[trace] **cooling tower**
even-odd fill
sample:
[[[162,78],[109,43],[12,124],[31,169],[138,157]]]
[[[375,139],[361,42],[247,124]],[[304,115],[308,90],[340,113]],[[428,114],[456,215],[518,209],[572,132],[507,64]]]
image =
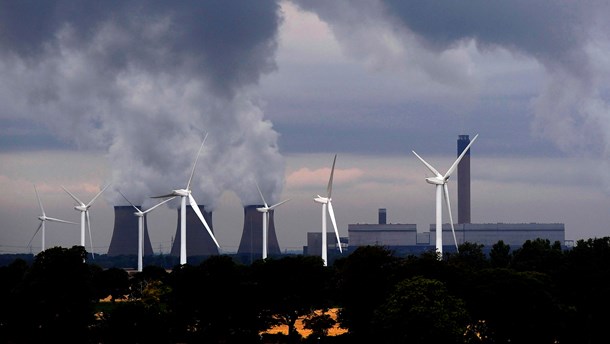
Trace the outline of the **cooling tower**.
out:
[[[256,258],[262,258],[262,236],[263,226],[262,228],[263,213],[257,211],[256,207],[263,207],[263,205],[249,205],[244,207],[244,223],[242,235],[238,251],[238,255],[247,255]],[[278,243],[274,225],[274,210],[269,210],[268,237],[268,256],[279,255],[281,251]]]
[[[138,218],[135,214],[135,209],[131,206],[114,206],[114,212],[115,213],[113,234],[108,251],[108,256],[129,255],[138,255]],[[152,255],[153,253],[152,247],[147,227],[146,217],[144,217],[144,255]]]
[[[457,185],[458,191],[458,223],[471,223],[471,208],[470,185],[470,155],[471,149],[469,149],[458,165],[458,181]],[[468,135],[459,135],[459,138],[457,142],[457,156],[459,156],[468,145],[470,140]]]
[[[218,248],[204,226],[191,206],[187,204],[186,211],[186,248],[187,256],[207,256],[219,254]],[[177,227],[175,237],[171,251],[171,255],[179,257],[180,253],[181,234],[180,227],[180,207],[177,210]],[[204,207],[200,205],[199,207],[210,229],[214,232],[211,212],[207,212]]]

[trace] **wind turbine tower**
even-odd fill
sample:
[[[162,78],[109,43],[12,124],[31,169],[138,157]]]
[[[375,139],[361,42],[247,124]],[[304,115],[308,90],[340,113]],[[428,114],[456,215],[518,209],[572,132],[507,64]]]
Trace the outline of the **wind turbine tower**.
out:
[[[218,249],[220,247],[213,233],[205,219],[192,194],[191,189],[191,184],[197,162],[201,151],[207,137],[207,133],[200,147],[194,162],[186,187],[183,189],[176,189],[171,191],[171,193],[165,195],[152,197],[153,198],[163,198],[180,196],[181,200],[180,214],[179,218],[180,224],[180,237],[175,239],[180,242],[180,264],[183,265],[187,263],[187,240],[186,242],[187,234],[187,208],[186,201],[189,200],[190,206],[204,226]]]
[[[436,186],[436,224],[435,228],[436,232],[436,250],[439,255],[439,258],[442,258],[442,249],[443,245],[442,240],[442,199],[444,194],[446,204],[455,245],[458,247],[454,227],[451,210],[448,186],[447,184],[450,176],[456,169],[458,165],[478,136],[478,133],[461,153],[444,175],[439,172],[432,166],[422,158],[414,151],[411,152],[436,176],[426,178],[426,182]]]
[[[34,187],[37,198],[41,212],[41,215],[37,217],[40,221],[40,224],[28,244],[29,247],[33,239],[40,230],[41,232],[42,240],[41,247],[41,251],[45,250],[45,221],[73,224],[77,225],[78,223],[73,222],[46,216],[41,200],[37,191],[36,184]]]
[[[98,197],[107,189],[110,184],[108,184],[100,191],[94,196],[90,202],[86,204],[79,199],[73,194],[64,187],[62,186],[65,192],[69,194],[73,198],[77,204],[74,209],[81,212],[81,238],[80,245],[85,247],[85,224],[86,222],[89,232],[92,258],[93,256],[93,248],[91,234],[90,218],[89,213],[89,209],[93,204]]]
[[[322,257],[325,267],[328,263],[327,250],[327,236],[326,234],[327,230],[326,226],[327,222],[327,210],[332,222],[340,252],[342,253],[341,243],[337,227],[336,222],[334,211],[332,205],[332,197],[331,199],[333,177],[336,160],[337,155],[335,154],[331,170],[329,181],[327,187],[327,193],[325,198],[319,195],[314,198],[314,202],[322,204]]]

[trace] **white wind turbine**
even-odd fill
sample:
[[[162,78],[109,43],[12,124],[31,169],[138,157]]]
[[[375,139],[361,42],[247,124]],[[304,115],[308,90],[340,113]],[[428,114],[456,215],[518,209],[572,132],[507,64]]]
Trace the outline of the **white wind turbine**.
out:
[[[141,272],[143,268],[144,241],[144,227],[143,220],[145,215],[161,205],[173,200],[175,196],[167,199],[144,211],[143,211],[137,207],[127,199],[127,197],[118,190],[117,190],[123,197],[136,211],[134,214],[138,217],[138,269],[137,271]]]
[[[331,170],[331,172],[327,188],[327,196],[325,197],[318,195],[314,198],[314,202],[322,204],[322,258],[324,262],[324,266],[327,266],[327,256],[326,215],[327,209],[331,219],[334,229],[336,236],[337,242],[341,253],[342,253],[342,249],[333,209],[331,196],[332,190],[332,184],[335,164],[337,155],[335,154]]]
[[[478,133],[468,145],[444,175],[440,174],[437,170],[422,158],[414,151],[412,151],[415,155],[435,176],[433,177],[426,178],[426,182],[430,184],[436,185],[436,250],[442,259],[442,202],[443,192],[448,212],[453,236],[456,249],[458,248],[457,240],[456,239],[452,217],[449,195],[448,187],[447,183],[450,176],[454,172],[458,165],[478,136]]]
[[[200,153],[207,137],[207,134],[206,134],[197,154],[190,176],[185,189],[174,189],[170,194],[152,197],[153,198],[163,198],[180,196],[181,200],[180,227],[181,231],[180,262],[183,265],[187,263],[186,242],[186,200],[188,199],[191,206],[215,243],[218,248],[220,247],[213,233],[208,225],[191,193],[191,183],[197,162]]]
[[[92,241],[91,234],[90,220],[89,213],[89,209],[97,198],[107,189],[110,184],[108,184],[99,192],[93,198],[90,202],[86,204],[80,200],[73,194],[64,187],[62,187],[78,204],[73,208],[81,212],[81,238],[80,245],[85,247],[85,222],[88,228],[90,240],[90,244],[92,257],[94,257]]]
[[[41,251],[45,250],[45,221],[57,222],[62,223],[73,224],[77,225],[79,223],[59,219],[46,216],[41,200],[37,191],[36,185],[34,183],[34,188],[40,208],[42,215],[38,216],[38,219],[41,221],[37,229],[28,244],[28,248],[32,241],[38,232],[42,229],[41,235],[42,237]]]
[[[262,250],[262,259],[266,259],[268,251],[268,227],[270,216],[269,212],[280,205],[290,200],[288,199],[278,203],[271,206],[268,206],[258,185],[256,182],[256,185],[264,205],[264,206],[256,209],[263,214],[263,221],[262,219],[263,227]]]

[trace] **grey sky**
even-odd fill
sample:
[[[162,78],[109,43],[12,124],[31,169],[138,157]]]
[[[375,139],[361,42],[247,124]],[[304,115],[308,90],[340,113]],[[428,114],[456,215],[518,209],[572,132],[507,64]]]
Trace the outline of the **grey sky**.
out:
[[[294,197],[276,213],[280,247],[298,247],[304,244],[306,233],[320,228],[320,211],[310,198],[324,190],[332,156],[338,152],[335,206],[342,236],[347,234],[347,223],[375,221],[376,208],[387,207],[389,219],[416,224],[422,232],[433,219],[433,192],[423,180],[426,172],[410,154],[412,149],[440,165],[452,163],[458,134],[481,134],[473,149],[473,222],[566,222],[568,238],[607,235],[607,168],[610,121],[608,81],[610,69],[607,18],[610,8],[602,1],[427,2],[383,1],[183,1],[176,3],[140,1],[77,2],[69,1],[1,1],[0,15],[0,185],[8,191],[1,197],[0,244],[18,247],[28,240],[37,224],[32,183],[41,184],[41,196],[57,200],[57,210],[70,219],[77,217],[59,186],[64,182],[83,193],[113,182],[100,205],[99,247],[110,241],[113,203],[122,201],[116,188],[137,202],[182,186],[205,131],[209,134],[197,171],[195,198],[212,209],[221,245],[237,247],[240,235],[241,205],[259,202],[254,180],[262,186],[268,202]],[[165,241],[175,230],[175,209],[169,212],[154,241]],[[492,174],[482,163],[493,163]]]

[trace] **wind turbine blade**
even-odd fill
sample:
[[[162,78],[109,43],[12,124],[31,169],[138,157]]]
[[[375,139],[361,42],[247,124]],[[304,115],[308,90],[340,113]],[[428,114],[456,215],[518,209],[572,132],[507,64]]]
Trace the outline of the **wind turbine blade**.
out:
[[[126,201],[135,209],[137,210],[135,211],[141,212],[141,210],[139,209],[131,202],[127,198],[121,191],[117,189],[117,190]]]
[[[37,229],[32,237],[29,241],[27,247],[30,247],[31,243],[32,242],[34,238],[40,230],[42,226],[42,221],[41,221]]]
[[[110,183],[109,183],[99,192],[95,196],[87,205],[87,207],[91,206],[98,197],[110,186]]]
[[[86,216],[87,224],[90,240],[90,245],[92,257],[93,260],[94,258],[94,254],[92,240],[91,230],[89,212],[87,211],[85,212]]]
[[[198,206],[193,197],[189,193],[189,201],[191,206],[201,221],[204,225],[209,234],[218,248],[220,248],[220,246],[217,241],[213,233],[209,227]]]
[[[265,208],[268,208],[268,206],[259,187],[257,182],[255,182],[257,188],[263,202]]]
[[[194,173],[195,169],[199,156],[204,144],[208,135],[206,132],[206,134],[201,145],[199,149],[194,163],[186,188],[186,190],[190,190],[190,187],[191,183]]]
[[[332,185],[334,172],[335,164],[337,156],[336,154],[335,154],[331,170],[331,172],[327,188],[327,197],[330,198],[331,198],[332,189]]]
[[[172,194],[168,194],[159,196],[153,196],[149,198],[160,198],[175,197],[176,195],[175,196],[172,192]]]
[[[428,163],[422,158],[414,151],[412,151],[415,156],[433,173],[438,177],[441,177],[442,179],[442,176],[433,166]]]
[[[43,216],[45,216],[45,212],[43,208],[43,206],[41,200],[37,191],[36,185],[34,183],[34,187],[38,202]]]
[[[78,225],[78,223],[64,220],[59,219],[50,217],[46,217],[46,219],[53,222],[57,222],[69,224],[73,224]]]
[[[464,157],[478,136],[478,133],[470,142],[453,164],[447,172],[444,177],[444,178],[448,178],[454,171],[457,167],[462,158]]]
[[[276,204],[273,205],[267,208],[270,210],[271,210],[279,206],[280,205],[285,203],[289,201],[291,199],[286,199],[288,200],[285,200]]]
[[[445,201],[446,199],[446,204],[448,211],[452,233],[456,249],[459,253],[458,245],[455,233],[453,221],[452,216],[450,201],[448,187],[447,183],[443,184],[444,193]]]
[[[61,186],[63,190],[67,192],[79,205],[84,206],[85,206],[85,204],[69,191],[65,188],[66,187]]]
[[[328,210],[331,220],[336,236],[337,242],[341,253],[342,253],[342,249],[338,231],[335,218],[334,211],[332,206],[332,202],[329,201],[328,204]]]
[[[170,198],[159,203],[143,212],[145,214],[160,206],[161,205],[166,203],[174,199],[177,196],[174,196]]]

